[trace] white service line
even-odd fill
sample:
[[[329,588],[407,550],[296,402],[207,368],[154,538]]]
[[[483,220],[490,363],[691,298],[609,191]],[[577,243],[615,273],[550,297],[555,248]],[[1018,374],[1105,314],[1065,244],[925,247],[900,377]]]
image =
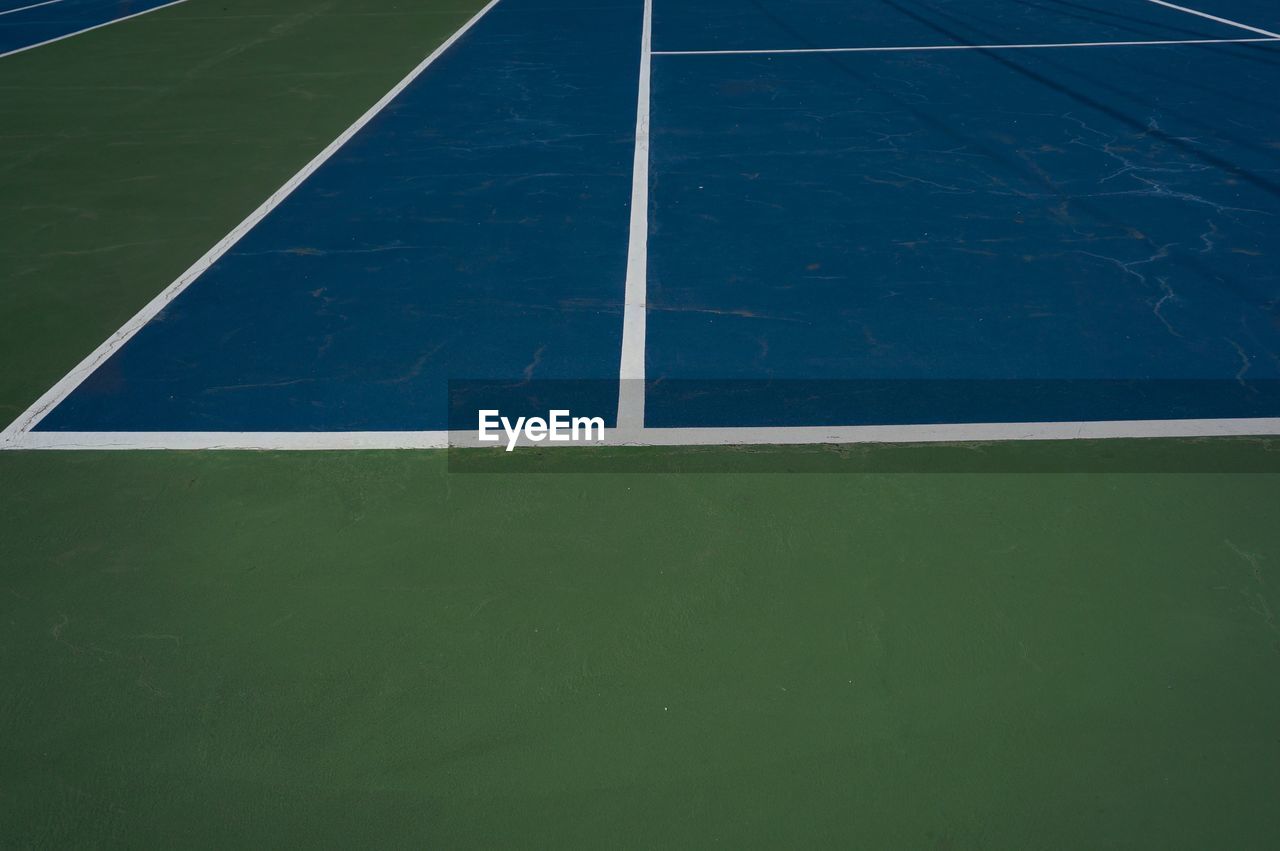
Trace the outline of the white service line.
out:
[[[42,0],[44,1],[29,5],[3,11],[0,11],[0,16],[8,15],[40,7],[55,4],[64,0]]]
[[[29,432],[103,362],[140,330],[288,196],[419,76],[440,56],[501,0],[491,0],[483,8],[447,40],[438,47],[405,77],[229,233],[43,395],[0,434],[0,449],[11,443],[16,437]]]
[[[971,45],[967,44],[943,45],[813,48],[690,50],[653,51],[653,55],[668,56],[811,54],[832,53],[874,53],[928,51],[999,50],[1110,47],[1260,43],[1280,41],[1280,36],[1262,38],[1164,40],[1089,42],[1061,43],[1028,43]]]
[[[645,395],[644,391],[647,305],[647,258],[650,134],[652,0],[645,0],[642,26],[629,239],[625,284],[617,427],[624,431],[643,428]]]
[[[1274,38],[1280,38],[1280,34],[1252,26],[1197,10],[1161,0],[1147,0],[1151,3],[1234,27]]]
[[[578,443],[539,443],[537,448],[620,446],[695,446],[1036,441],[1130,438],[1187,438],[1280,435],[1280,417],[1234,419],[1138,420],[1126,421],[931,424],[818,427],[647,428],[607,431],[604,443],[589,445]],[[475,447],[475,431],[387,432],[30,432],[19,435],[2,449],[19,450],[244,450],[317,451],[442,449],[451,446]]]
[[[15,55],[109,26],[187,2],[187,0],[174,0],[168,3],[114,19],[36,43],[17,48],[0,54],[0,59]]]

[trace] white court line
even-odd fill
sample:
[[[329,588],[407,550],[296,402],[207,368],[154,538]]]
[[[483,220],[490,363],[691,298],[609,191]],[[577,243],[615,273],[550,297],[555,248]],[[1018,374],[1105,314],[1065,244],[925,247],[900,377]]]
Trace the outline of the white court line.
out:
[[[1260,43],[1280,41],[1280,36],[1268,37],[1225,39],[1157,40],[1057,43],[1026,43],[971,45],[967,44],[943,45],[815,48],[746,49],[653,51],[653,55],[668,56],[812,54],[817,53],[874,53],[931,51],[998,50],[1115,47],[1142,46]]]
[[[63,2],[63,0],[42,0],[44,1],[25,6],[3,11],[0,11],[0,16],[4,16],[40,7],[55,4],[53,3]]]
[[[1280,434],[1280,418],[934,424],[814,427],[647,428],[609,431],[603,444],[537,444],[538,448],[610,446],[693,446],[1028,441],[1133,438],[1190,438],[1244,436],[1272,436]],[[475,447],[476,433],[438,431],[388,432],[32,432],[19,435],[3,450],[256,450],[315,451],[443,449],[451,445]]]
[[[0,448],[33,428],[103,362],[132,337],[288,196],[431,65],[440,56],[500,1],[491,0],[487,4],[370,108],[246,218],[41,397],[0,434]]]
[[[0,54],[0,59],[15,55],[109,26],[187,2],[187,0],[174,0],[168,3],[88,27],[43,41],[11,50]]]
[[[645,395],[644,388],[646,340],[647,286],[647,258],[650,134],[652,0],[645,0],[642,29],[628,251],[624,296],[624,308],[617,424],[623,430],[643,428]]]
[[[1151,3],[1234,27],[1274,38],[1280,38],[1280,34],[1200,11],[1161,0],[1149,0]]]
[[[1218,436],[1267,436],[1280,434],[1280,418],[1243,418],[1235,419],[1140,420],[1114,421],[887,425],[832,427],[645,428],[641,435],[643,445],[665,446],[706,445],[766,445],[1004,441],[1025,441],[1130,438],[1188,438]],[[633,445],[624,434],[617,443]]]

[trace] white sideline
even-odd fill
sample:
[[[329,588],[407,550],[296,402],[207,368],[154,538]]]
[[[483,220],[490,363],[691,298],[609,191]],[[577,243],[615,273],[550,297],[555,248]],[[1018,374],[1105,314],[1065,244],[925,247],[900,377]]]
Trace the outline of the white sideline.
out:
[[[55,4],[64,0],[42,0],[44,1],[8,10],[0,11],[0,17],[40,7]]]
[[[652,15],[652,0],[645,0],[643,16],[631,202],[627,268],[624,295],[624,308],[617,423],[620,430],[643,429],[647,306],[647,242],[649,221],[648,208],[649,185]]]
[[[14,438],[31,430],[90,374],[192,283],[366,125],[493,7],[500,1],[492,0],[487,4],[318,154],[229,233],[43,395],[0,434],[0,448],[13,442]]]
[[[15,55],[109,26],[187,2],[187,0],[175,0],[171,2],[161,5],[68,33],[43,41],[0,53],[0,59]]]
[[[982,50],[1008,50],[1152,46],[1260,43],[1280,41],[1280,36],[1225,39],[1158,40],[1057,43],[1020,43],[971,45],[967,44],[861,47],[751,49],[689,50],[653,51],[653,55],[664,56],[764,55],[846,53],[875,53]]]

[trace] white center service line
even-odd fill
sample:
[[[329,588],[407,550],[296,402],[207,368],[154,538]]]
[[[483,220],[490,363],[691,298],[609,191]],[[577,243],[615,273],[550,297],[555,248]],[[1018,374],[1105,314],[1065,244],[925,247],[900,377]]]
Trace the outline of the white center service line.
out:
[[[1224,39],[1158,40],[1056,43],[1029,43],[973,45],[967,44],[943,45],[811,48],[690,50],[653,51],[653,55],[670,56],[721,55],[764,55],[842,53],[874,53],[928,51],[1001,50],[1110,47],[1263,43],[1280,41],[1280,36],[1272,36],[1267,37]]]
[[[617,427],[620,432],[642,430],[644,421],[644,404],[647,292],[647,257],[650,136],[650,100],[652,21],[652,0],[645,0],[642,28],[629,241],[625,284]]]
[[[55,4],[53,3],[63,2],[63,0],[44,0],[41,2],[4,11],[0,11],[0,16],[8,15],[40,7]]]

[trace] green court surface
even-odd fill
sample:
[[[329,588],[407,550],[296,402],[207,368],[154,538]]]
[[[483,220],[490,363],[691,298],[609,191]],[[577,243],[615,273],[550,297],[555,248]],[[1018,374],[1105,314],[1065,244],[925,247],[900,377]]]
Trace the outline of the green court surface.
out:
[[[452,469],[444,452],[0,452],[0,847],[454,847],[1277,848],[1280,837],[1280,480],[1274,472],[1280,443],[1256,440],[935,449],[904,462],[895,448],[704,450],[705,473],[674,450],[610,448],[589,466],[564,453],[506,474]],[[386,0],[192,2],[0,62],[0,418],[9,421],[200,255],[471,15],[477,3]]]

